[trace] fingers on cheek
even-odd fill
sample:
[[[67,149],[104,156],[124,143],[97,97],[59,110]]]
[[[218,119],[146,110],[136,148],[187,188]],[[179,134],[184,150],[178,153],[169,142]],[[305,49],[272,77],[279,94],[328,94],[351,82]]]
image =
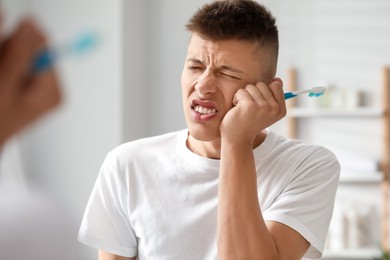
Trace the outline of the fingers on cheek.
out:
[[[255,85],[267,103],[270,103],[271,105],[275,102],[278,102],[278,98],[275,94],[272,88],[271,87],[263,83],[259,83]],[[284,95],[283,96],[284,98]]]
[[[256,84],[256,88],[262,93],[268,96],[270,93],[271,95],[270,87],[264,83],[263,82],[259,82]]]
[[[270,114],[272,114],[279,119],[283,118],[286,114],[286,106],[284,98],[284,94],[282,88],[277,86],[268,86],[264,84],[258,87],[261,87],[263,92],[261,92],[266,102],[264,102],[267,107],[266,109],[268,110]]]
[[[286,104],[283,91],[281,90],[279,94],[280,95],[277,99],[277,103],[278,105],[280,118],[282,118],[286,116],[287,112]]]
[[[268,104],[270,108],[270,112],[274,114],[277,118],[281,119],[282,118],[286,115],[286,106],[284,100],[284,95],[281,100],[280,98],[274,99],[268,103]]]
[[[257,98],[257,97],[261,97],[261,93],[256,88],[254,85],[248,85],[245,89],[241,89],[241,96],[245,98],[246,98],[251,101]]]
[[[246,85],[245,89],[247,90],[256,88],[255,85],[251,84],[247,84],[249,85]]]
[[[279,81],[275,81],[270,84],[269,88],[274,96],[276,97],[274,98],[281,99],[281,97],[284,101],[283,83],[281,80],[277,80]]]
[[[237,105],[238,102],[243,100],[244,99],[249,95],[246,89],[239,89],[235,94],[233,98],[233,104],[236,105]]]
[[[281,80],[277,80],[279,81],[275,81],[270,84],[269,89],[271,91],[274,98],[274,103],[273,105],[275,110],[280,118],[282,118],[286,115],[287,111],[286,110],[286,106],[284,96],[283,88],[283,84]]]
[[[262,82],[258,82],[257,84],[256,82],[256,86],[259,90],[266,87],[268,86],[266,84]]]

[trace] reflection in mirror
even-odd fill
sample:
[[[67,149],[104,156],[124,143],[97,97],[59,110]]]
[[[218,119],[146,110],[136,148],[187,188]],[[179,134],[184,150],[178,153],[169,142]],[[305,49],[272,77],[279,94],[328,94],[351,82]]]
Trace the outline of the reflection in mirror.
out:
[[[77,234],[86,202],[101,161],[108,149],[118,144],[121,137],[118,100],[120,100],[121,78],[120,72],[121,66],[121,10],[120,1],[108,1],[72,0],[63,2],[39,0],[5,0],[1,2],[2,12],[2,41],[20,32],[29,32],[10,43],[21,51],[9,52],[5,45],[1,45],[0,102],[0,144],[1,148],[0,171],[0,259],[96,259],[96,252],[81,245],[77,240]],[[41,52],[44,45],[49,50],[53,50],[81,34],[92,30],[102,36],[99,46],[91,51],[75,54],[73,45],[71,58],[59,59],[42,72],[27,73],[21,72],[20,77],[36,77],[41,80],[37,87],[12,88],[11,83],[8,90],[18,90],[17,94],[35,94],[34,98],[16,99],[19,103],[12,107],[14,99],[7,97],[6,87],[5,80],[17,63],[27,63],[21,68],[32,66],[35,54]],[[21,100],[32,100],[41,106],[23,110]],[[5,53],[18,56],[4,61]],[[86,40],[77,48],[85,50]],[[36,81],[20,80],[27,85]],[[37,31],[45,37],[35,38]],[[10,112],[3,113],[3,109],[10,108]],[[33,21],[25,21],[25,17],[30,17]],[[30,43],[35,39],[40,42],[34,44]],[[22,27],[29,30],[17,30]]]

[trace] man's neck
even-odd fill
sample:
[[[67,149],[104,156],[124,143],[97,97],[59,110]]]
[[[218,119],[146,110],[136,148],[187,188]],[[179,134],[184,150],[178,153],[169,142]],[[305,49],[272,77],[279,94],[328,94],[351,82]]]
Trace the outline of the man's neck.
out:
[[[221,149],[221,138],[210,141],[201,141],[196,139],[189,134],[187,140],[186,144],[188,149],[189,149],[194,153],[200,156],[212,159],[220,159]],[[256,137],[253,144],[253,149],[254,149],[260,145],[264,140],[267,134],[265,131],[261,131]]]
[[[220,159],[221,146],[221,142],[220,138],[215,140],[209,141],[201,141],[196,139],[189,134],[187,140],[186,144],[188,148],[189,149],[194,153],[200,156],[213,159]]]

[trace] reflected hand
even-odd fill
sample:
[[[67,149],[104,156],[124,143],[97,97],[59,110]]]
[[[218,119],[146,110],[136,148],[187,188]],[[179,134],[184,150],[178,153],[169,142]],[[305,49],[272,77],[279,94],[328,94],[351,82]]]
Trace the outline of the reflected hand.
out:
[[[52,68],[36,74],[32,74],[31,69],[33,59],[37,53],[46,47],[46,40],[44,35],[35,24],[32,20],[26,19],[6,38],[2,41],[0,49],[0,147],[6,139],[32,122],[45,113],[58,105],[61,100],[60,86],[56,74]]]

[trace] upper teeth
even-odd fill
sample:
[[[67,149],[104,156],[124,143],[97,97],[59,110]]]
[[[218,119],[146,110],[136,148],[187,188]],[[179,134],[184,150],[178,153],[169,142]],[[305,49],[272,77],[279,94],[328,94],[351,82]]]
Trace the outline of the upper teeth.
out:
[[[212,109],[203,107],[198,105],[199,106],[195,106],[195,111],[201,114],[212,114],[216,113],[216,109]]]

